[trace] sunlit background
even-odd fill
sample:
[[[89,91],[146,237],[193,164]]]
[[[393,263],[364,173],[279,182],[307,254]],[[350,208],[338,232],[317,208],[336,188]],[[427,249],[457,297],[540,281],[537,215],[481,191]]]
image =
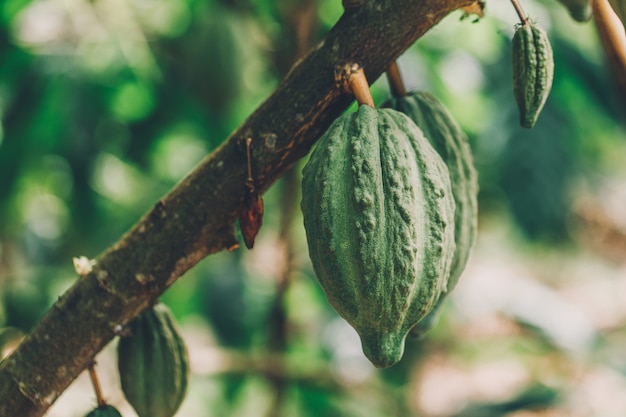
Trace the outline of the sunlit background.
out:
[[[299,207],[299,164],[265,194],[266,216],[254,249],[212,255],[187,273],[162,298],[180,322],[190,351],[192,376],[189,391],[177,416],[306,416],[623,417],[626,412],[626,103],[610,70],[593,22],[578,24],[556,0],[522,1],[526,11],[550,36],[556,63],[553,91],[534,129],[521,129],[512,93],[510,40],[518,17],[508,1],[488,0],[485,17],[479,20],[454,12],[420,39],[398,61],[408,88],[430,91],[443,101],[469,135],[480,177],[479,238],[470,261],[437,326],[423,340],[408,340],[404,361],[388,370],[375,370],[363,356],[357,335],[328,305],[310,266]],[[94,257],[114,242],[265,99],[294,62],[336,22],[343,11],[339,0],[2,0],[0,12],[0,350],[9,351],[17,335],[28,332],[50,305],[75,281],[72,257]],[[49,417],[80,417],[96,406],[95,395],[87,375],[82,374],[50,409]],[[119,389],[114,340],[96,359],[105,397],[127,417],[136,416]],[[377,104],[390,95],[384,76],[371,87]]]

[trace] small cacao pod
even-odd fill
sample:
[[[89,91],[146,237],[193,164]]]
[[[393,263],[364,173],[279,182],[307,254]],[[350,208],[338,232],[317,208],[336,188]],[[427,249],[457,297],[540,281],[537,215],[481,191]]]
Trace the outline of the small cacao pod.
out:
[[[554,70],[553,52],[549,41],[546,32],[531,22],[518,26],[512,40],[513,89],[520,115],[520,123],[523,128],[530,128],[534,126],[551,90]]]
[[[320,140],[303,170],[302,191],[302,208],[310,257],[316,274],[330,304],[359,334],[365,355],[376,367],[388,367],[401,360],[406,336],[411,328],[428,313],[446,287],[454,249],[454,200],[451,192],[449,174],[445,164],[418,128],[406,115],[391,109],[375,109],[362,104],[357,112],[345,114],[336,119]]]
[[[97,408],[88,413],[85,417],[122,417],[118,410],[114,407],[110,405],[105,405]]]
[[[121,338],[118,345],[118,366],[122,390],[126,398],[140,417],[172,417],[180,406],[186,393],[188,373],[188,358],[186,346],[173,316],[168,308],[161,302],[141,312],[129,325],[129,335]]]
[[[410,93],[401,97],[395,97],[384,103],[382,107],[390,107],[407,115],[422,131],[446,164],[450,174],[451,188],[455,203],[454,232],[456,247],[447,286],[447,294],[454,289],[467,263],[476,239],[478,206],[477,202],[478,182],[471,149],[467,137],[453,117],[441,102],[430,93],[420,91]],[[436,324],[441,301],[437,305],[416,327],[412,333],[423,334]],[[442,301],[445,294],[441,294]]]

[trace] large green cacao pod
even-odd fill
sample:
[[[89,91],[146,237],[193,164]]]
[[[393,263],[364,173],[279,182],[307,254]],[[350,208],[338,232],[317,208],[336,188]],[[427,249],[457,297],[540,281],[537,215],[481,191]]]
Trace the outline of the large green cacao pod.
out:
[[[318,279],[331,305],[359,334],[365,355],[376,367],[388,367],[399,361],[403,354],[405,338],[410,329],[430,311],[447,284],[454,248],[454,206],[448,170],[442,160],[419,129],[407,116],[392,109],[375,109],[362,104],[356,113],[347,113],[335,120],[319,142],[303,171],[302,192],[302,207],[310,257]]]
[[[186,393],[188,373],[188,358],[186,346],[172,314],[164,304],[160,303],[145,310],[129,324],[129,336],[121,338],[118,345],[118,366],[122,389],[128,402],[132,405],[139,417],[172,417],[180,406]]]
[[[521,127],[530,128],[534,126],[551,90],[554,70],[553,52],[546,32],[531,22],[527,22],[516,29],[512,42],[513,88],[514,94],[519,110]]]
[[[471,149],[467,137],[453,117],[441,102],[430,93],[420,91],[410,93],[402,97],[393,98],[383,104],[384,107],[390,107],[407,115],[422,131],[446,164],[450,173],[452,193],[455,201],[454,232],[456,247],[447,287],[447,294],[454,289],[466,265],[476,239],[478,206],[477,202],[478,182]],[[427,331],[436,324],[438,312],[444,297],[443,293],[441,299],[433,310],[421,321],[413,332],[419,335]]]
[[[114,407],[110,405],[105,405],[97,408],[88,413],[85,417],[122,417],[118,410]]]

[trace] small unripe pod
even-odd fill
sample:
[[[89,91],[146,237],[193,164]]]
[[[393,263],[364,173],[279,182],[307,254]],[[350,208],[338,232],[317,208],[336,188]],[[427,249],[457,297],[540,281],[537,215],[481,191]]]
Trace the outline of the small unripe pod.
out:
[[[170,311],[164,304],[160,303],[145,310],[130,323],[129,335],[121,338],[118,345],[118,365],[122,389],[128,402],[132,405],[139,417],[171,417],[175,414],[182,402],[186,393],[188,373],[188,359],[186,346]]]
[[[513,88],[515,98],[519,109],[521,127],[530,128],[534,126],[551,90],[554,70],[553,51],[545,31],[530,22],[526,22],[518,27],[512,40]]]

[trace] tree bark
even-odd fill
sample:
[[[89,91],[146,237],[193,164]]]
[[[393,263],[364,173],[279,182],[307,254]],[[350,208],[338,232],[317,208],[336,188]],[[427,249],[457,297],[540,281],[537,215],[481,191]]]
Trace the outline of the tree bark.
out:
[[[334,119],[348,107],[354,98],[334,85],[334,66],[353,62],[361,64],[370,82],[379,77],[412,43],[454,9],[471,4],[473,0],[406,0],[380,1],[368,0],[361,8],[344,14],[323,40],[295,65],[269,98],[217,149],[209,155],[185,178],[157,203],[117,242],[97,257],[92,270],[79,278],[46,314],[10,357],[0,363],[0,416],[41,417],[74,379],[92,363],[94,357],[129,321],[150,304],[185,272],[206,256],[219,251],[238,249],[234,225],[243,206],[247,172],[245,151],[241,144],[248,137],[252,138],[253,171],[259,192],[264,191],[301,157],[305,156]]]

